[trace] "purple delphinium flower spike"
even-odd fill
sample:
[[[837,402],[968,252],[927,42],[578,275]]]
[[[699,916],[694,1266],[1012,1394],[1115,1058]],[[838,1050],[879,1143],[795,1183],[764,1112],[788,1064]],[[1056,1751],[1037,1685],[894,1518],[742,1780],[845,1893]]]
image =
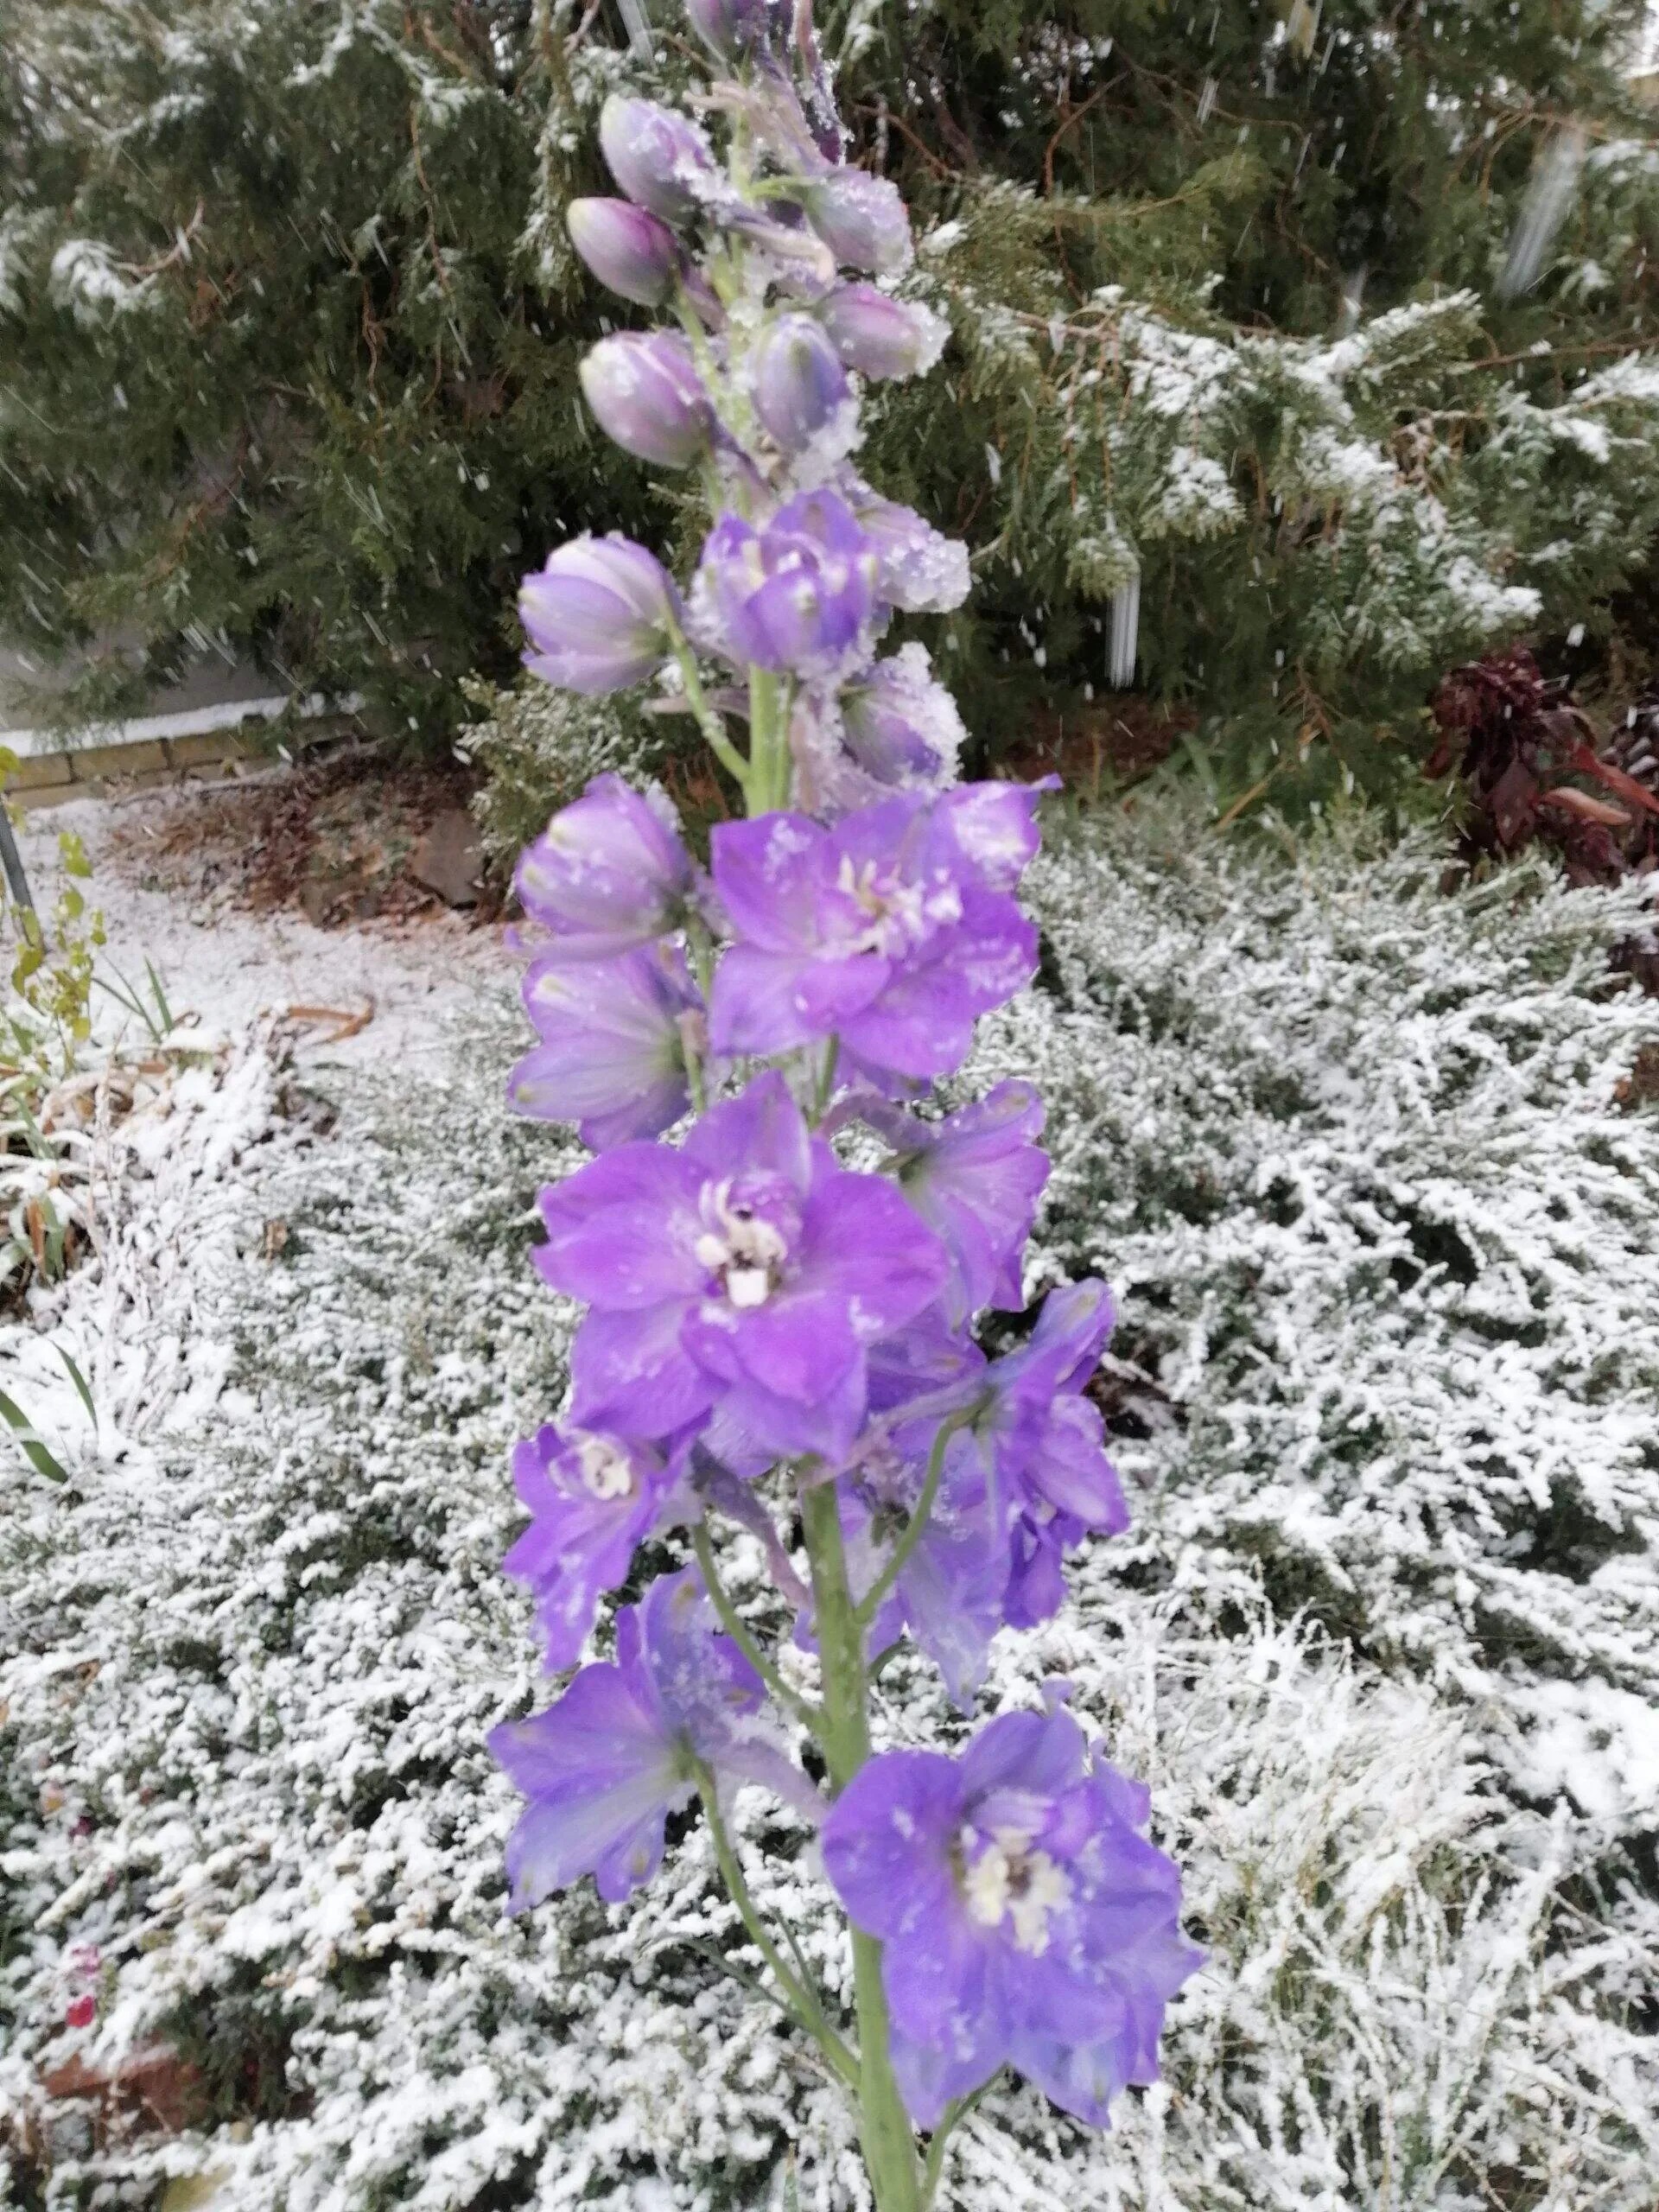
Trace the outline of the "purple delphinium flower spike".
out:
[[[863,656],[874,604],[878,561],[843,501],[832,492],[816,492],[791,500],[760,529],[731,514],[721,518],[705,543],[692,601],[709,641],[737,663],[806,676],[827,674]]]
[[[658,217],[624,199],[586,198],[571,200],[566,211],[567,229],[577,253],[596,277],[617,296],[645,306],[659,306],[671,297],[679,276],[679,250],[673,233]]]
[[[1023,1306],[1021,1255],[1050,1168],[1049,1160],[1035,1141],[1044,1127],[1044,1105],[1033,1085],[1019,1080],[1000,1083],[988,1094],[933,1123],[874,1100],[863,1109],[864,1116],[894,1147],[899,1186],[950,1254],[952,1274],[945,1303],[946,1319],[958,1327],[987,1305],[1013,1311]]]
[[[1157,2080],[1157,2042],[1166,2003],[1202,1959],[1179,1932],[1179,1870],[1143,1836],[1148,1795],[1097,1756],[1066,1712],[1004,1713],[981,1729],[960,1759],[912,1750],[878,1754],[846,1786],[823,1823],[825,1869],[855,1924],[884,1942],[883,1977],[893,2024],[894,2069],[909,2111],[923,2127],[937,2126],[947,2105],[1009,2064],[1088,2125],[1107,2126],[1111,2099],[1124,2085]]]
[[[779,316],[766,331],[756,349],[753,365],[754,409],[769,435],[786,452],[798,452],[817,436],[851,399],[851,385],[825,331],[809,315],[796,314]]]
[[[652,101],[613,94],[607,97],[600,114],[599,132],[601,149],[613,176],[628,199],[667,223],[683,222],[719,191],[724,182],[705,132],[688,117]]]
[[[952,694],[932,677],[927,648],[914,640],[874,664],[841,694],[844,744],[854,762],[876,782],[893,787],[940,789],[955,780],[958,757],[967,734]]]
[[[721,1405],[773,1457],[810,1452],[842,1459],[865,1419],[868,1345],[915,1316],[938,1295],[947,1269],[944,1251],[887,1181],[842,1169],[823,1141],[811,1137],[781,1075],[771,1071],[702,1117],[678,1151],[660,1145],[624,1144],[541,1194],[548,1241],[534,1255],[548,1281],[591,1306],[572,1348],[573,1418],[585,1427],[626,1426],[632,1433],[664,1436]]]
[[[578,372],[582,391],[597,421],[619,445],[642,460],[666,467],[689,467],[709,450],[715,429],[714,408],[702,384],[690,345],[675,333],[658,331],[647,334],[625,333],[601,340],[582,361]]]
[[[1007,1000],[1029,979],[1036,963],[1036,931],[1003,888],[1007,871],[999,855],[988,873],[982,859],[988,825],[1003,818],[975,803],[969,786],[934,801],[900,796],[848,816],[828,830],[791,813],[717,826],[712,838],[715,887],[736,939],[716,974],[710,1014],[711,1042],[720,1053],[762,1053],[789,1049],[834,1033],[861,1064],[912,1077],[938,1077],[958,1065],[969,1049],[976,1017]]]
[[[546,831],[523,852],[515,871],[514,886],[528,916],[552,934],[551,956],[565,963],[603,959],[650,944],[679,925],[692,890],[695,874],[666,799],[657,805],[609,773],[594,779],[583,797],[553,817]]]
[[[545,1667],[555,1673],[574,1663],[594,1621],[601,1596],[624,1583],[637,1544],[671,1518],[702,1510],[685,1491],[675,1497],[686,1463],[684,1446],[664,1452],[614,1436],[548,1424],[517,1446],[513,1459],[514,1487],[532,1516],[530,1526],[505,1555],[503,1571],[530,1586],[545,1640]]]
[[[620,535],[598,539],[586,535],[554,550],[543,569],[524,578],[519,594],[520,618],[533,650],[524,656],[527,667],[557,686],[588,695],[608,693],[644,682],[668,658],[671,632],[681,619],[680,596],[665,571],[648,550]]]
[[[842,364],[868,379],[902,379],[925,373],[937,363],[948,335],[948,325],[921,303],[897,300],[868,283],[845,283],[816,303],[813,309]]]
[[[652,1877],[662,1861],[666,1815],[687,1805],[696,1793],[693,1761],[710,1765],[723,1782],[757,1781],[811,1817],[817,1796],[760,1723],[763,1685],[730,1639],[710,1630],[709,1601],[694,1569],[656,1580],[643,1602],[618,1614],[616,1663],[584,1667],[554,1706],[523,1721],[501,1724],[490,1733],[490,1748],[529,1802],[506,1847],[512,1911],[522,1911],[591,1872],[604,1899],[618,1903]]]
[[[538,957],[525,975],[523,1001],[543,1040],[519,1060],[508,1080],[508,1097],[515,1110],[535,1118],[576,1122],[582,1141],[597,1152],[628,1140],[657,1136],[683,1116],[688,1108],[687,1030],[702,1028],[702,1004],[678,948],[658,944],[604,961],[569,962],[556,952]]]

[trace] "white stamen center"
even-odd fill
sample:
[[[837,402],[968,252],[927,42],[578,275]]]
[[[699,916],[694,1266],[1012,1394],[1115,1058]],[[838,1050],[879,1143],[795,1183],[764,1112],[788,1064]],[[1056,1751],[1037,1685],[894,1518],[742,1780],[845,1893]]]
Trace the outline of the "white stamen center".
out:
[[[730,1180],[703,1187],[700,1209],[706,1226],[693,1247],[698,1263],[721,1277],[729,1303],[739,1311],[753,1309],[764,1304],[777,1286],[788,1249],[784,1236],[774,1224],[758,1215],[744,1200],[734,1198]]]
[[[970,1917],[986,1929],[1000,1925],[1005,1917],[1011,1920],[1015,1947],[1033,1956],[1041,1956],[1047,1948],[1049,1917],[1070,1901],[1071,1885],[1067,1874],[1042,1851],[1030,1849],[1030,1839],[1018,1829],[998,1829],[988,1848],[968,1864],[963,1896]],[[973,1840],[972,1831],[963,1831],[964,1847]]]
[[[582,1436],[575,1446],[582,1485],[594,1498],[607,1501],[630,1494],[634,1487],[633,1470],[626,1451],[610,1439],[588,1433]]]

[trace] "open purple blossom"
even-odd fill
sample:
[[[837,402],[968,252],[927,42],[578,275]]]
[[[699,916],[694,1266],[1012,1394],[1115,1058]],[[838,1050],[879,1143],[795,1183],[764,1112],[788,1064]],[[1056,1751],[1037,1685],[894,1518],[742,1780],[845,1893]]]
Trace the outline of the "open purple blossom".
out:
[[[525,577],[519,591],[519,613],[531,647],[525,664],[552,683],[584,694],[604,694],[645,682],[664,661],[681,615],[679,594],[662,566],[646,549],[620,535],[579,537],[553,550],[543,569]]]
[[[893,1146],[899,1187],[951,1256],[951,1276],[945,1303],[946,1318],[957,1327],[986,1306],[1016,1311],[1023,1305],[1021,1255],[1049,1171],[1049,1160],[1035,1141],[1044,1127],[1044,1107],[1033,1085],[1017,1080],[1001,1083],[984,1096],[931,1123],[880,1102],[870,1102],[863,1115]]]
[[[606,99],[598,122],[601,146],[613,178],[629,200],[666,223],[683,223],[715,194],[723,181],[706,133],[688,117],[652,101],[612,94]]]
[[[548,1240],[534,1257],[550,1283],[590,1305],[572,1350],[573,1418],[582,1425],[662,1437],[724,1406],[773,1457],[815,1452],[838,1460],[850,1447],[866,1415],[868,1346],[918,1313],[938,1294],[947,1269],[944,1252],[886,1179],[842,1170],[823,1141],[812,1138],[781,1076],[772,1071],[702,1117],[679,1150],[640,1142],[607,1152],[540,1198]]]
[[[1010,1625],[1030,1628],[1052,1617],[1064,1597],[1063,1556],[1087,1534],[1114,1535],[1127,1528],[1129,1516],[1117,1474],[1104,1448],[1104,1418],[1084,1392],[1113,1325],[1113,1305],[1106,1285],[1087,1279],[1050,1292],[1028,1344],[990,1364],[981,1381],[981,1402],[970,1437],[954,1440],[953,1449],[975,1449],[986,1468],[993,1512],[1007,1531],[1011,1568],[1006,1608]]]
[[[1004,1622],[1004,1602],[1009,1580],[1009,1547],[992,1513],[984,1468],[969,1450],[950,1453],[929,1514],[868,1635],[871,1654],[885,1649],[906,1631],[938,1669],[951,1702],[969,1713],[987,1674],[991,1641]],[[891,1447],[874,1446],[841,1483],[842,1514],[854,1591],[860,1597],[873,1586],[920,1499],[925,1477],[921,1463],[904,1461]]]
[[[712,841],[715,887],[736,939],[718,969],[710,1010],[711,1042],[721,1053],[764,1053],[790,1049],[835,1033],[861,1063],[918,1078],[947,1073],[966,1055],[976,1017],[1008,999],[1031,977],[1036,961],[1036,934],[1011,897],[988,887],[985,871],[956,833],[955,792],[934,802],[899,797],[849,816],[829,829],[790,813],[717,827]],[[957,810],[967,825],[979,819],[973,807]]]
[[[688,467],[705,455],[715,433],[715,414],[688,342],[676,334],[660,331],[646,334],[624,333],[601,340],[580,364],[579,377],[588,404],[603,429],[621,447],[642,460],[671,468]]]
[[[504,1723],[491,1732],[490,1748],[529,1802],[506,1847],[512,1910],[521,1911],[590,1872],[604,1900],[619,1903],[654,1875],[663,1858],[666,1817],[696,1796],[699,1762],[724,1782],[756,1781],[808,1813],[816,1803],[810,1786],[779,1747],[760,1716],[764,1694],[760,1681],[729,1638],[712,1631],[709,1605],[694,1569],[656,1580],[642,1602],[617,1616],[617,1662],[584,1667],[554,1706],[523,1721]]]
[[[529,1586],[545,1639],[545,1666],[552,1673],[575,1663],[595,1618],[601,1597],[625,1582],[637,1544],[672,1517],[684,1517],[692,1502],[680,1488],[687,1455],[683,1446],[666,1452],[617,1436],[548,1424],[515,1448],[512,1471],[517,1494],[531,1516],[530,1525],[503,1559],[503,1571]]]
[[[679,925],[693,890],[695,873],[668,803],[658,793],[657,804],[607,772],[594,779],[583,797],[554,816],[544,833],[522,853],[513,884],[528,916],[552,936],[554,956],[564,963],[602,959],[648,944]]]
[[[660,944],[599,961],[572,962],[551,952],[534,960],[523,984],[524,1002],[542,1040],[519,1060],[509,1078],[508,1096],[515,1109],[533,1118],[575,1122],[583,1142],[597,1152],[632,1139],[655,1137],[683,1116],[689,1103],[686,1045],[704,1032],[702,1004],[678,949]]]
[[[844,503],[834,492],[817,492],[790,501],[760,528],[731,514],[723,517],[706,541],[693,596],[714,643],[736,662],[804,677],[828,672],[860,653],[874,609],[878,559]]]
[[[1179,1934],[1179,1871],[1143,1836],[1148,1794],[1091,1751],[1075,1719],[1058,1711],[1005,1713],[982,1728],[960,1759],[912,1750],[876,1756],[849,1781],[823,1823],[823,1848],[826,1870],[855,1924],[884,1942],[883,1978],[894,2029],[893,2065],[908,2108],[922,2126],[937,2126],[947,2106],[1008,2064],[1089,2125],[1107,2126],[1111,2099],[1126,2085],[1157,2080],[1157,2044],[1166,2005],[1202,1957]]]

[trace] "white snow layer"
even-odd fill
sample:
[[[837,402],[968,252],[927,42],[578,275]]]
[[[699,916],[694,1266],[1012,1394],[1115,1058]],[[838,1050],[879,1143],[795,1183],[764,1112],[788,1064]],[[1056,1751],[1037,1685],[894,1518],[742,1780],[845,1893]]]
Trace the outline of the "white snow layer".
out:
[[[976,1076],[1033,1075],[1048,1090],[1057,1170],[1032,1282],[1095,1264],[1122,1293],[1114,1381],[1135,1528],[1078,1560],[1073,1603],[1038,1637],[1003,1639],[986,1704],[1033,1701],[1043,1674],[1064,1671],[1121,1765],[1147,1780],[1210,1960],[1171,2012],[1162,2086],[1122,2101],[1113,2133],[1086,2134],[1021,2088],[1000,2088],[962,2130],[940,2200],[965,2212],[1649,2212],[1659,2139],[1651,1990],[1659,1913],[1640,1849],[1659,1788],[1649,1719],[1658,1666],[1659,1176],[1652,1114],[1616,1098],[1656,1011],[1609,982],[1605,950],[1637,918],[1634,895],[1573,892],[1525,868],[1447,898],[1427,844],[1367,855],[1335,833],[1283,860],[1157,822],[1064,837],[1035,884],[1048,947],[1041,983],[989,1029]],[[102,1255],[0,1338],[0,1362],[73,1473],[64,1490],[8,1461],[0,1479],[0,2106],[21,2201],[51,2207],[152,2203],[164,2176],[203,2177],[172,2200],[248,2212],[480,2212],[510,2207],[839,2212],[867,2203],[844,2113],[807,2048],[718,1963],[748,1956],[696,1829],[633,1904],[604,1908],[588,1885],[509,1923],[499,1862],[515,1802],[482,1746],[489,1726],[540,1696],[526,1609],[496,1564],[518,1522],[505,1465],[511,1439],[557,1404],[570,1317],[526,1265],[533,1190],[575,1157],[556,1133],[509,1123],[499,1100],[517,1019],[494,984],[442,1050],[293,1077],[262,1027],[110,1194]],[[743,1801],[753,1880],[835,1987],[847,1980],[836,1927],[796,1832],[758,1795]],[[142,2099],[73,2094],[160,2046],[194,2066],[197,2110],[169,2133]],[[890,1675],[885,1736],[931,1741],[952,1726],[926,1668]],[[97,1428],[62,1383],[54,1343],[89,1365]],[[733,1573],[764,1609],[754,1560],[736,1546]]]

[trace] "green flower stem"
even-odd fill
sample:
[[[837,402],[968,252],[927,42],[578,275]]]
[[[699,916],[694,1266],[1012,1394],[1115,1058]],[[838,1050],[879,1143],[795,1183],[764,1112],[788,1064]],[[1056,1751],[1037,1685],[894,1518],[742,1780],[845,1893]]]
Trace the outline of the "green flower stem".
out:
[[[922,1493],[887,1563],[862,1601],[856,1606],[855,1617],[861,1631],[869,1626],[918,1543],[927,1524],[941,1482],[946,1448],[951,1437],[972,1421],[974,1409],[967,1408],[944,1420],[934,1439]]]
[[[785,1995],[795,2017],[819,2045],[834,2072],[849,2088],[857,2087],[860,2078],[859,2061],[828,2021],[821,2001],[785,1961],[755,1906],[719,1807],[715,1779],[707,1766],[697,1761],[694,1771],[713,1840],[720,1874],[747,1929]]]
[[[931,2212],[942,2174],[945,2150],[954,2129],[979,2103],[1000,2078],[999,2073],[976,2089],[949,2105],[930,2140],[923,2172],[922,2212]]]
[[[834,1484],[820,1483],[803,1489],[801,1502],[824,1687],[823,1745],[832,1783],[839,1790],[869,1757],[868,1683],[864,1657],[864,1631],[851,1596]],[[861,2140],[878,2212],[921,2212],[920,2177],[913,2133],[893,2074],[890,2054],[890,2024],[881,1972],[882,1946],[855,1929],[852,1939],[860,2048],[859,2108]]]
[[[749,683],[752,784],[748,793],[750,814],[755,816],[782,809],[789,804],[791,764],[788,743],[790,698],[785,680],[772,671],[751,667]]]
[[[707,700],[691,649],[683,637],[675,633],[671,639],[674,658],[681,671],[685,698],[713,752],[739,785],[752,813],[758,810],[753,802],[753,762],[746,760],[733,744],[719,715]]]
[[[817,1737],[824,1718],[819,1707],[796,1691],[786,1682],[751,1630],[740,1615],[720,1576],[707,1520],[697,1522],[692,1529],[692,1544],[704,1582],[722,1625],[774,1696],[801,1726]]]

